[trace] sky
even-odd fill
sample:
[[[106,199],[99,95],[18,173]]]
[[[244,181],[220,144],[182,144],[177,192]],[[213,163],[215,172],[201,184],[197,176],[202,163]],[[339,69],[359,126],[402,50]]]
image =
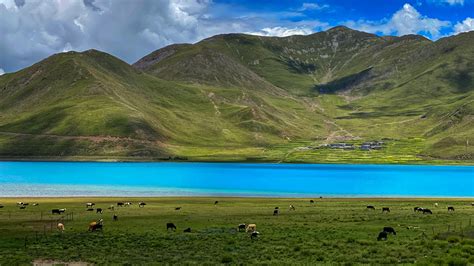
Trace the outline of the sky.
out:
[[[27,67],[55,53],[70,51],[81,51],[89,49],[97,49],[114,55],[129,63],[133,63],[150,52],[173,43],[192,43],[217,34],[236,32],[268,36],[287,36],[297,34],[309,34],[325,30],[338,25],[344,25],[351,28],[381,35],[392,35],[421,34],[434,41],[438,39],[468,31],[474,30],[474,0],[360,0],[356,1],[342,0],[260,0],[69,0],[0,0],[0,75]]]

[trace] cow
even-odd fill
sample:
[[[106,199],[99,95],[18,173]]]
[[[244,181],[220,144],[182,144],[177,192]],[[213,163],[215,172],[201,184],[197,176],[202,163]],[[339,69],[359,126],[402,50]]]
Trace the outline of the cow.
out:
[[[279,209],[279,208],[278,206],[273,209],[277,210]]]
[[[423,214],[432,214],[432,211],[429,209],[423,209],[422,212],[423,210]]]
[[[384,227],[383,230],[383,232],[389,233],[393,233],[391,234],[396,235],[396,233],[393,227]]]
[[[96,211],[96,215],[98,213],[102,214],[103,212],[102,208],[97,208]]]
[[[188,229],[183,230],[184,233],[191,233],[191,228],[186,228]]]
[[[24,203],[21,205],[26,206],[30,205],[28,204],[30,203]]]
[[[0,203],[0,208],[4,208],[5,207],[1,204]]]
[[[250,235],[250,237],[252,240],[258,238],[260,233],[257,231],[253,231]]]
[[[91,208],[96,205],[94,204],[96,203],[94,203],[88,202],[90,203],[86,203],[86,208]]]
[[[18,202],[15,204],[20,205],[24,205],[24,202]]]
[[[168,223],[166,224],[167,230],[172,229],[170,230],[174,231],[178,228],[172,223]]]
[[[115,213],[113,216],[113,221],[118,221],[118,217]]]
[[[65,209],[52,209],[51,212],[54,216],[54,214],[59,214],[59,215],[65,212],[67,210]]]
[[[57,224],[57,228],[60,232],[64,232],[65,228],[64,224],[63,223],[59,223]]]
[[[474,207],[474,202],[472,202],[471,205],[472,206]]]
[[[176,207],[175,210],[181,210],[181,207]]]
[[[240,224],[239,224],[237,228],[238,228],[238,231],[242,231],[245,230],[246,226],[246,224],[244,223]]]
[[[423,208],[419,207],[414,207],[414,212],[424,211],[423,210]]]
[[[369,206],[365,207],[369,210],[375,210],[375,207],[371,205],[367,205]]]
[[[249,224],[247,225],[246,226],[245,231],[248,232],[252,232],[256,231],[256,224]]]
[[[132,205],[132,202],[126,202],[123,204],[127,207]]]
[[[274,217],[275,216],[278,216],[279,214],[279,210],[277,209],[276,208],[273,212]]]
[[[311,199],[310,202],[310,204],[314,204],[314,200]]]
[[[390,212],[390,208],[388,207],[383,207],[382,209],[382,213],[385,212]]]
[[[89,208],[87,209],[85,210],[87,211],[94,211],[94,208]]]
[[[137,205],[140,207],[143,207],[147,204],[145,202],[141,202]]]
[[[117,207],[123,207],[124,205],[124,203],[122,202],[117,202]]]
[[[217,205],[219,202],[220,201],[216,201],[215,200],[214,205]]]
[[[434,203],[434,206],[437,207],[440,205],[438,203]]]
[[[103,228],[103,219],[100,219],[100,220],[96,222],[92,222],[89,224],[89,228],[88,231],[92,231],[91,232],[99,230],[101,230],[102,232]]]
[[[18,208],[20,209],[26,209],[26,206],[23,205]]]
[[[450,206],[446,209],[448,209],[448,211],[455,211],[454,207]]]
[[[115,209],[114,205],[111,205],[107,208],[110,210],[114,210]]]
[[[387,232],[383,231],[381,232],[380,232],[377,238],[378,241],[383,240],[387,240]]]
[[[290,212],[292,209],[294,212],[295,208],[292,204],[290,204],[289,208]]]
[[[32,206],[39,206],[39,203],[33,203]]]

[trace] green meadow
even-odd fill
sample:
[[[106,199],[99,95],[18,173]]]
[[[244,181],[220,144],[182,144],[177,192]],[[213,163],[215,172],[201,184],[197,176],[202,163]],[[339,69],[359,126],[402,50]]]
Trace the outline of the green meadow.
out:
[[[294,198],[239,198],[171,197],[167,198],[32,198],[28,199],[4,198],[0,200],[4,207],[0,209],[0,265],[29,264],[33,262],[78,262],[98,264],[290,264],[342,264],[346,265],[369,264],[467,265],[474,263],[474,208],[471,204],[472,199],[443,199],[315,198],[312,205],[310,199]],[[247,233],[236,231],[239,223],[255,223],[260,234],[259,238],[252,240]],[[377,241],[378,234],[386,225],[395,228],[396,235],[389,235],[387,241]],[[88,224],[101,218],[105,219],[103,231],[88,232]],[[85,202],[95,202],[96,206],[105,210],[103,214],[86,211]],[[119,202],[130,201],[135,204],[128,207],[115,207],[115,211],[106,208]],[[414,207],[431,208],[433,215],[413,212]],[[51,215],[52,208],[67,208],[65,215]],[[29,206],[21,211],[16,205],[17,201],[30,202]],[[65,230],[62,234],[55,228],[58,221],[65,223]],[[166,231],[166,225],[170,221],[177,226],[177,231]],[[148,204],[143,208],[138,208],[137,203],[142,200]],[[280,207],[280,215],[272,216],[275,207]],[[381,207],[390,207],[390,213],[382,213]],[[375,211],[365,209],[368,204],[376,207]],[[447,206],[454,206],[455,212],[447,212]],[[191,228],[192,233],[183,233],[185,228]],[[114,213],[118,216],[118,221],[111,220]],[[289,210],[290,203],[296,207],[294,211]],[[35,201],[40,206],[31,206]]]

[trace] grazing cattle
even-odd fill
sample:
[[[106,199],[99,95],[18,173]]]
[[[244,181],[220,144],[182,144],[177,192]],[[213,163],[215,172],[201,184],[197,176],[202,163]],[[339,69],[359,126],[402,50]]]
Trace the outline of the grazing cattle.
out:
[[[94,231],[101,230],[102,232],[103,228],[103,219],[100,219],[100,220],[96,222],[92,222],[89,224],[89,228],[88,230],[92,232]]]
[[[383,231],[381,232],[380,232],[377,238],[378,241],[383,240],[387,240],[387,232]]]
[[[65,228],[64,224],[60,223],[57,224],[57,229],[61,232],[62,232],[66,229]]]
[[[17,202],[17,205],[23,205],[25,203],[21,202]]]
[[[245,230],[246,226],[246,224],[242,223],[244,224],[239,224],[238,227],[238,231],[242,231]]]
[[[474,207],[474,202],[472,202],[471,205],[472,206]]]
[[[432,214],[432,211],[429,209],[423,209],[422,212],[423,210],[423,214]]]
[[[390,212],[390,211],[389,207],[383,207],[382,209],[382,213],[385,212]]]
[[[310,200],[310,203],[313,204],[314,202],[314,200]]]
[[[252,232],[256,231],[256,224],[249,224],[247,225],[246,226],[245,231],[248,232]]]
[[[95,206],[95,203],[86,203],[86,208],[93,208],[91,207]]]
[[[141,202],[137,205],[139,205],[139,207],[143,207],[147,204],[145,202]]]
[[[396,233],[393,227],[384,227],[383,230],[383,232],[389,233],[393,233],[391,234],[396,235]]]
[[[219,202],[220,201],[216,201],[215,200],[214,205],[217,205]]]
[[[170,229],[174,231],[178,228],[172,223],[167,223],[166,225],[168,231]]]
[[[419,207],[414,207],[414,212],[424,211],[423,210],[423,208]]]
[[[191,233],[191,228],[188,228],[184,230],[182,231],[186,233]]]
[[[87,211],[94,211],[94,208],[89,208],[87,209],[85,210]]]
[[[33,203],[32,206],[39,206],[39,203]]]
[[[437,207],[439,206],[438,203],[434,203],[434,206]]]
[[[97,208],[96,211],[96,215],[98,213],[102,214],[103,212],[102,208]]]
[[[132,202],[126,202],[123,204],[127,207],[132,205]]]
[[[65,212],[67,210],[65,209],[52,209],[51,211],[53,215],[56,214],[61,214]]]
[[[123,207],[124,205],[124,203],[122,202],[118,202],[117,205],[119,207]]]
[[[176,207],[175,210],[180,210],[182,208],[180,207]]]
[[[30,203],[24,203],[21,205],[26,206],[30,205],[28,204]]]
[[[115,213],[113,216],[113,221],[118,221],[118,217]]]
[[[280,208],[278,207],[273,208],[276,210],[277,210]]]
[[[253,241],[254,238],[258,238],[260,233],[257,231],[253,231],[250,235],[250,237]]]
[[[450,206],[448,207],[448,211],[455,211],[454,207]]]
[[[375,207],[370,205],[369,204],[366,208],[369,210],[370,209],[371,210],[375,210]]]
[[[275,216],[279,215],[279,210],[277,209],[276,208],[273,212],[274,217]]]
[[[114,205],[111,205],[107,208],[110,210],[114,210],[115,209]]]
[[[1,204],[0,203],[0,208],[4,208],[5,207]]]
[[[18,208],[20,209],[26,209],[26,206],[23,206],[23,205]]]
[[[295,208],[294,206],[290,204],[289,208],[290,212],[292,209],[294,212]]]

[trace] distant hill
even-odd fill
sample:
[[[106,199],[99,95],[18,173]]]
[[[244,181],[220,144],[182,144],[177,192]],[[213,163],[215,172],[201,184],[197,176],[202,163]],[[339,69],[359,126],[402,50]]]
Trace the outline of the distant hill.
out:
[[[474,160],[474,45],[474,32],[460,34],[433,42],[421,36],[383,37],[342,27],[334,28],[306,36],[266,37],[239,34],[218,35],[194,44],[175,44],[158,50],[130,65],[108,54],[94,50],[57,54],[20,71],[0,76],[0,156],[6,158],[112,158],[159,159],[260,160],[287,161],[295,149],[341,141],[354,142],[377,139],[390,139],[393,143],[421,139],[419,147],[410,151],[414,157],[423,160],[445,160],[467,162]],[[354,161],[371,162],[377,156],[354,153]],[[319,162],[322,157],[317,152],[302,156],[304,162]]]

